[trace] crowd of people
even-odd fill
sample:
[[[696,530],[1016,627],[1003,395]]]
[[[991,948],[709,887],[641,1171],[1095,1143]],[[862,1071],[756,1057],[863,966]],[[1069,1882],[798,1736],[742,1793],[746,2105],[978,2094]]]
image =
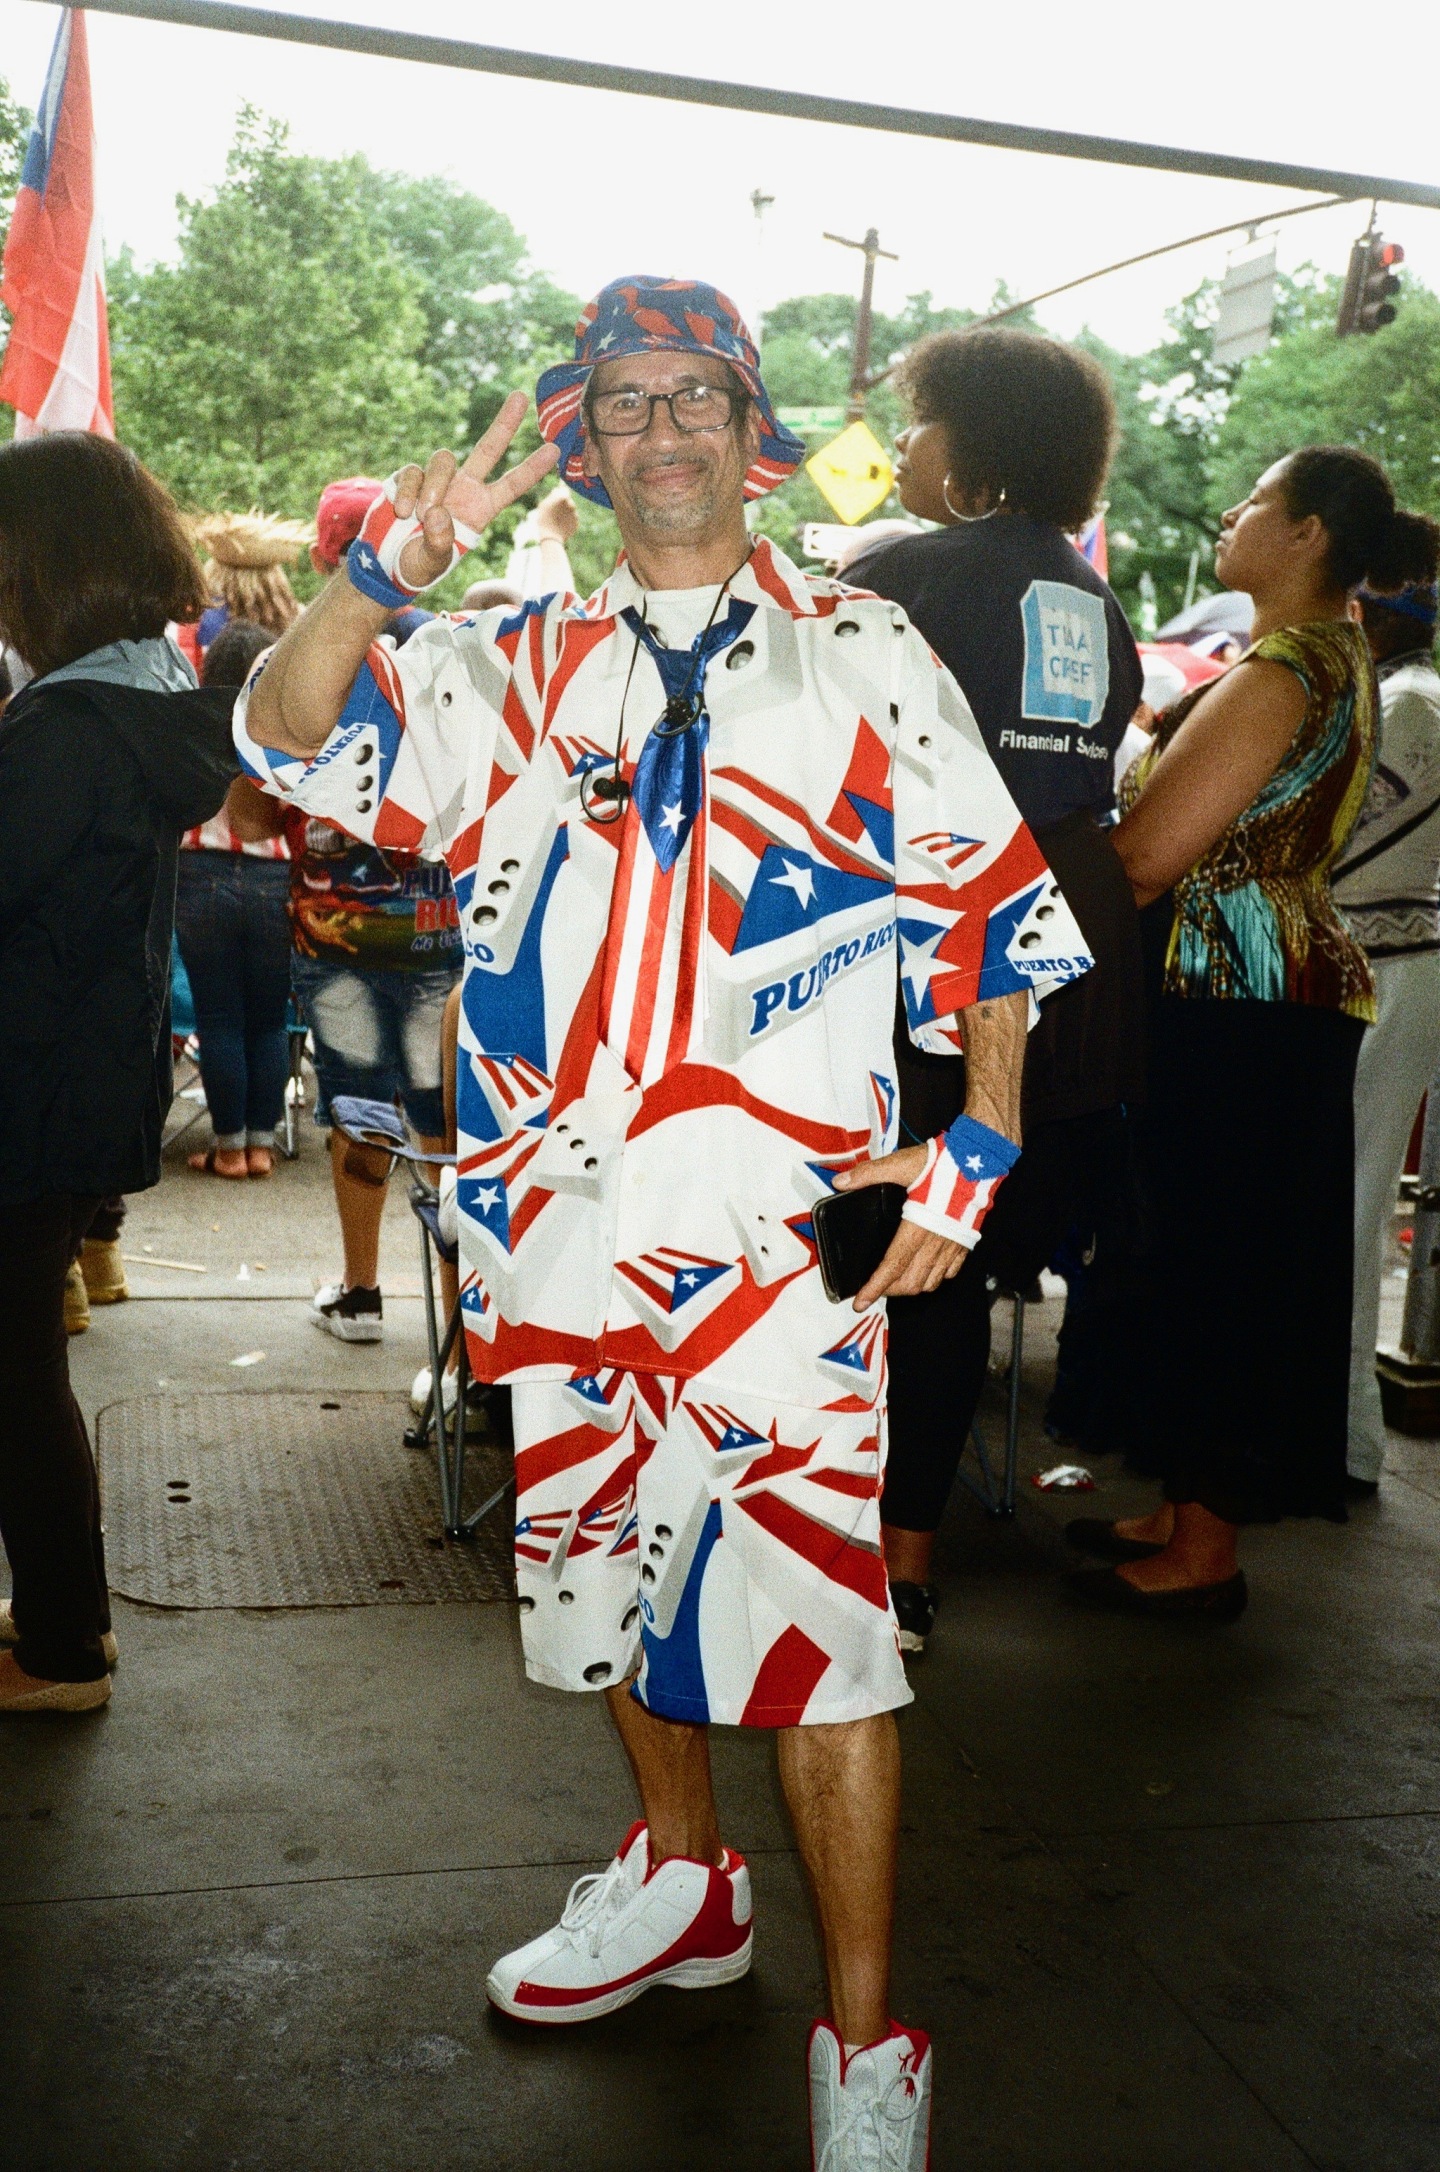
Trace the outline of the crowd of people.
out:
[[[582,2023],[663,1982],[698,1989],[743,1975],[753,1952],[749,1871],[723,1840],[706,1747],[711,1723],[768,1727],[821,1927],[830,2004],[808,2047],[814,2160],[825,2172],[926,2163],[932,2051],[888,2010],[905,1656],[923,1652],[940,1601],[932,1550],[987,1373],[992,1304],[1057,1265],[1070,1284],[1056,1429],[1160,1482],[1151,1514],[1071,1523],[1079,1599],[1146,1617],[1235,1621],[1247,1603],[1241,1533],[1287,1516],[1339,1519],[1380,1481],[1385,1441],[1373,1371],[1382,1240],[1418,1105],[1440,1059],[1440,683],[1434,663],[1440,527],[1399,507],[1382,466],[1350,446],[1303,446],[1276,460],[1221,522],[1216,578],[1248,599],[1252,625],[1161,710],[1118,601],[1073,541],[1102,502],[1116,415],[1102,367],[1062,342],[1000,328],[934,335],[904,360],[897,482],[912,532],[879,523],[837,577],[804,576],[745,516],[805,455],[770,406],[751,337],[726,297],[697,281],[623,280],[601,291],[536,393],[541,449],[500,468],[529,403],[513,394],[474,453],[331,484],[308,531],[247,514],[188,529],[158,484],[109,440],[67,434],[0,447],[0,632],[28,677],[0,722],[0,1042],[12,1106],[0,1147],[0,1385],[14,1417],[0,1448],[0,1520],[14,1591],[0,1619],[0,1712],[92,1710],[114,1662],[94,1461],[67,1372],[65,1287],[115,1297],[123,1195],[156,1183],[170,1086],[172,932],[189,978],[213,1142],[190,1166],[218,1182],[270,1178],[292,1030],[309,1030],[323,1125],[342,1094],[399,1103],[421,1152],[457,1154],[458,1303],[474,1378],[510,1394],[516,1470],[516,1574],[526,1669],[540,1684],[606,1696],[643,1811],[604,1872],[578,1882],[555,1926],[490,1970],[491,2001],[536,2023]],[[343,1269],[313,1300],[316,1325],[353,1343],[383,1339],[378,1240],[389,1156],[328,1133]],[[548,472],[533,594],[482,582],[453,614],[417,603]],[[594,597],[570,594],[571,494],[614,509],[624,552]],[[307,544],[324,586],[302,612],[282,568]]]

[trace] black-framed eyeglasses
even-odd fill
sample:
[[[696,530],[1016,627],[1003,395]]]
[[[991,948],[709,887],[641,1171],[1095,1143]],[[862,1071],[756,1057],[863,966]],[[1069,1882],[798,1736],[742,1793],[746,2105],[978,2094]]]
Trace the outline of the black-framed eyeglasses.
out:
[[[645,434],[651,426],[656,405],[666,404],[675,430],[686,435],[723,430],[733,422],[738,402],[744,397],[737,389],[702,382],[667,393],[646,393],[631,387],[596,393],[589,404],[589,419],[596,434],[614,437]]]

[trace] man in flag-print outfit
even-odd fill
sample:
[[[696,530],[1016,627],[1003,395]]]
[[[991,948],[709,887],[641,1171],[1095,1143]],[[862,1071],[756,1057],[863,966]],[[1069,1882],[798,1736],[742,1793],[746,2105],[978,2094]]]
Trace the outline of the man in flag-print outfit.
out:
[[[805,448],[776,422],[746,329],[726,297],[699,282],[632,277],[605,288],[579,319],[574,363],[547,370],[537,390],[542,449],[488,481],[526,410],[516,394],[461,469],[446,452],[392,477],[336,581],[270,655],[236,714],[239,751],[259,781],[361,837],[447,859],[466,947],[460,1050],[458,1195],[464,1312],[474,1373],[513,1385],[517,1495],[516,1569],[527,1672],[555,1688],[605,1692],[644,1807],[607,1871],[577,1883],[556,1927],[493,1966],[487,1994],[508,2013],[552,2025],[608,2013],[657,1982],[699,1989],[743,1975],[752,1955],[749,1872],[721,1840],[707,1757],[709,1721],[778,1729],[781,1776],[822,1923],[832,2008],[810,2042],[813,2148],[828,2172],[879,2162],[916,2172],[927,2162],[931,2056],[925,2034],[890,2021],[887,1982],[900,1783],[895,1709],[909,1701],[880,1549],[886,1292],[915,1295],[957,1271],[1017,1150],[1020,1065],[1032,1002],[1088,967],[1082,936],[985,752],[963,696],[895,605],[801,573],[746,525],[744,506],[792,473]],[[495,514],[558,463],[566,484],[617,513],[625,555],[596,595],[434,620],[399,653],[377,642],[389,612],[443,575]],[[812,1212],[828,1192],[888,1179],[910,1194],[898,1235],[851,1307],[823,1293]],[[899,1148],[893,1041],[898,985],[914,1042],[967,1055],[968,1109],[945,1137]]]

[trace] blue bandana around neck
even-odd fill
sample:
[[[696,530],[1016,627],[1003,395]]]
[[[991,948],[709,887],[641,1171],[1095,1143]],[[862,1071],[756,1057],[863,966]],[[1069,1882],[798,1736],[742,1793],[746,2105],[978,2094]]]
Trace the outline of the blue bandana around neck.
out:
[[[685,650],[666,648],[633,605],[625,607],[620,615],[654,661],[667,697],[667,713],[647,735],[636,764],[632,796],[662,873],[669,871],[679,857],[704,801],[704,757],[708,746],[709,718],[704,696],[705,675],[711,661],[733,643],[745,629],[756,608],[753,603],[732,597],[726,616],[710,626]],[[688,720],[681,723],[678,708],[683,704],[689,711]]]

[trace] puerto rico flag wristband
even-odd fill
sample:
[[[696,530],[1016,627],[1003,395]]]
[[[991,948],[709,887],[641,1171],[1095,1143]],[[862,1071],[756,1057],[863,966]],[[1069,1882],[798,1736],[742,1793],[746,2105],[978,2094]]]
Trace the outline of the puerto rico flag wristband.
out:
[[[930,1142],[925,1168],[908,1192],[903,1217],[970,1249],[977,1243],[981,1226],[1001,1184],[1019,1159],[1021,1148],[991,1128],[962,1113],[944,1135]]]
[[[421,524],[413,515],[402,519],[395,512],[397,476],[392,474],[368,510],[359,535],[350,546],[346,558],[347,575],[352,585],[369,599],[391,610],[407,607],[421,590],[408,587],[399,572],[399,559],[407,544],[420,532]],[[478,533],[454,518],[455,545],[448,574],[478,542]]]

